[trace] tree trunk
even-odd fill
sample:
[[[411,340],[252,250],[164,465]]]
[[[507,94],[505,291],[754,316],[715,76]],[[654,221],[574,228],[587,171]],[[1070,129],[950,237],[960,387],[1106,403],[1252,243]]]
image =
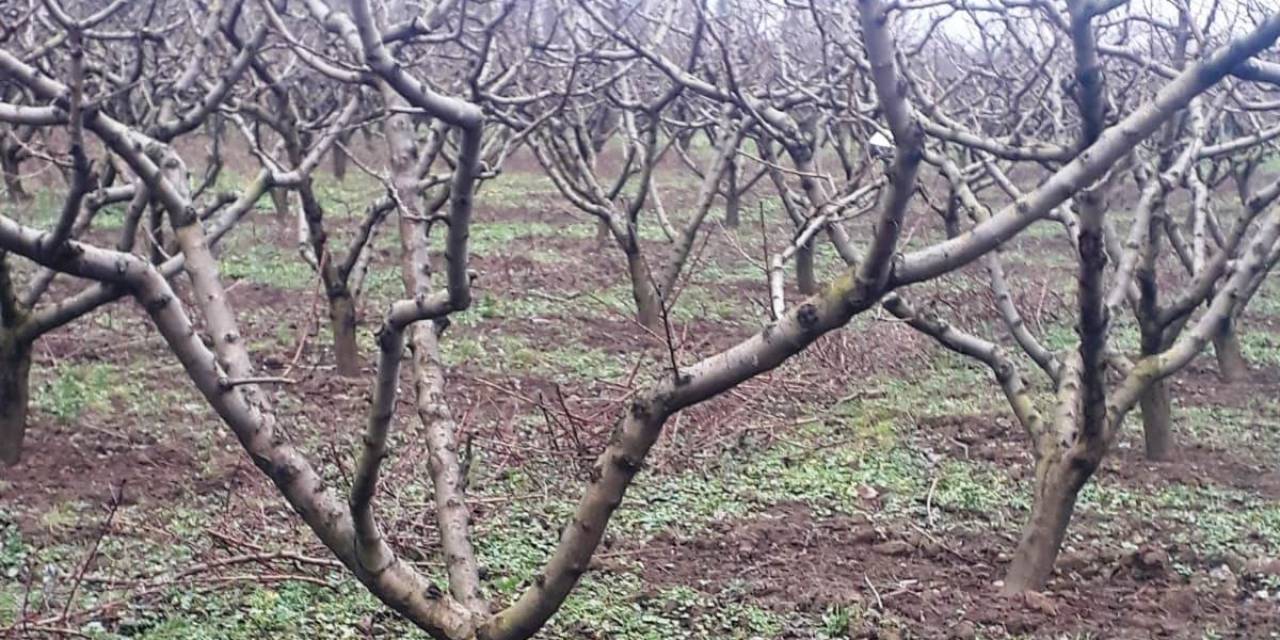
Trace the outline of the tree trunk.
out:
[[[1248,362],[1244,357],[1238,336],[1235,330],[1235,321],[1231,318],[1225,318],[1218,326],[1213,336],[1214,349],[1218,365],[1219,375],[1224,382],[1240,382],[1246,380],[1249,376],[1249,369]]]
[[[166,247],[164,228],[164,211],[159,205],[152,204],[148,213],[147,227],[149,234],[148,242],[150,259],[155,264],[159,264],[165,261],[171,253],[167,250],[174,247]]]
[[[958,198],[953,193],[950,197],[951,201],[946,211],[940,214],[943,219],[946,236],[950,239],[959,236],[963,231],[959,214],[960,210],[957,202]]]
[[[431,323],[422,322],[412,327],[409,345],[412,352],[412,370],[416,395],[416,408],[423,427],[422,435],[428,447],[427,467],[431,478],[442,549],[452,594],[473,610],[488,611],[487,605],[480,592],[478,564],[470,538],[470,513],[466,498],[467,477],[470,461],[467,450],[459,451],[457,435],[458,427],[450,409],[437,338]]]
[[[290,220],[289,207],[289,190],[281,188],[272,188],[269,192],[278,218],[282,220]]]
[[[333,177],[339,182],[344,181],[347,171],[348,157],[346,152],[343,147],[349,142],[350,137],[350,133],[345,133],[338,136],[336,142],[342,145],[334,144],[331,151],[332,157],[332,169]]]
[[[1025,528],[1005,578],[1004,590],[1007,594],[1042,590],[1051,574],[1073,512],[1079,492],[1099,463],[1074,455],[1069,451],[1042,460],[1037,464],[1035,496],[1031,516]]]
[[[1171,392],[1166,380],[1157,379],[1139,396],[1146,456],[1149,461],[1163,461],[1168,459],[1172,450]],[[1140,308],[1140,323],[1142,327],[1141,350],[1143,358],[1152,357],[1168,348],[1166,337],[1171,340],[1176,331],[1151,330],[1152,319],[1156,314],[1155,278],[1153,270],[1143,268],[1139,273],[1140,288],[1143,292]]]
[[[733,157],[728,164],[725,179],[725,227],[737,229],[740,225],[740,204],[739,179],[739,168],[737,159]]]
[[[10,155],[7,150],[0,151],[0,172],[3,176],[4,184],[10,200],[14,202],[18,202],[30,200],[31,196],[24,188],[20,178],[19,165]]]
[[[794,256],[797,281],[800,293],[804,295],[812,295],[818,291],[818,287],[815,269],[814,245],[812,241],[798,248]]]
[[[348,293],[343,292],[331,297],[329,301],[331,328],[333,335],[337,374],[346,377],[356,377],[360,375],[361,369],[356,330],[356,311],[354,301]]]
[[[612,235],[608,223],[602,218],[597,221],[595,240],[597,250],[602,250],[606,248],[612,239]]]
[[[1171,419],[1171,399],[1166,380],[1159,380],[1151,385],[1140,398],[1146,454],[1148,460],[1163,461],[1168,459],[1172,450]]]
[[[31,360],[31,345],[9,342],[0,347],[0,463],[7,465],[14,465],[20,460],[26,428],[30,397],[29,392],[29,379]]]
[[[654,331],[662,331],[662,312],[660,298],[643,257],[638,249],[627,250],[627,258],[629,273],[632,284],[633,297],[636,304],[637,314],[637,321],[645,327]]]

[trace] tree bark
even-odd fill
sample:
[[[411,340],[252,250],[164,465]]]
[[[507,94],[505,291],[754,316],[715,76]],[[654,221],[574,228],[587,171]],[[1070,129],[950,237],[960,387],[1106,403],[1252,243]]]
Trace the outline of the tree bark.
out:
[[[598,219],[596,228],[595,241],[597,250],[603,250],[608,246],[612,239],[612,233],[607,222],[603,219]]]
[[[1225,318],[1219,325],[1213,336],[1213,344],[1218,366],[1218,372],[1221,379],[1225,382],[1238,382],[1246,380],[1249,376],[1249,369],[1248,362],[1244,357],[1238,336],[1235,330],[1235,321],[1231,318]]]
[[[341,292],[329,298],[329,309],[337,372],[340,376],[349,377],[359,376],[361,372],[361,364],[357,342],[356,325],[356,310],[354,301],[349,293]]]
[[[818,287],[815,266],[814,246],[811,240],[797,249],[794,259],[795,263],[797,283],[801,294],[810,295],[817,293]]]
[[[943,220],[945,232],[948,239],[957,238],[963,231],[961,223],[959,206],[956,206],[957,197],[953,193],[950,197],[951,201],[946,211],[942,212],[941,216]]]
[[[0,174],[2,174],[5,187],[11,201],[18,202],[30,200],[32,196],[24,189],[20,176],[20,162],[18,158],[19,149],[16,144],[0,143]]]
[[[1171,413],[1171,398],[1165,379],[1154,382],[1141,396],[1140,400],[1146,455],[1149,461],[1163,461],[1168,459],[1172,450]]]
[[[10,200],[14,202],[21,202],[30,200],[32,195],[26,192],[15,169],[12,169],[6,165],[2,170],[4,183]]]
[[[1051,574],[1075,506],[1079,491],[1097,467],[1097,462],[1067,451],[1043,459],[1037,464],[1035,496],[1031,516],[1025,528],[1005,578],[1004,590],[1007,594],[1042,590]]]
[[[1172,450],[1172,424],[1171,393],[1166,380],[1156,379],[1138,396],[1141,410],[1146,458],[1152,461],[1163,461],[1168,459]],[[1142,314],[1145,322],[1155,314],[1155,280],[1153,270],[1143,269],[1138,272],[1143,294]],[[1144,358],[1156,356],[1167,348],[1164,332],[1147,330],[1143,330],[1141,350]]]
[[[740,225],[740,205],[739,178],[739,164],[736,158],[731,158],[727,166],[725,181],[725,227],[737,229]]]
[[[636,304],[637,316],[637,321],[645,327],[654,331],[660,331],[662,327],[662,316],[661,301],[650,274],[646,263],[638,248],[633,248],[626,251],[629,274],[632,285],[633,298]]]
[[[346,152],[343,147],[350,141],[350,133],[345,133],[338,136],[336,142],[333,146],[331,151],[332,169],[333,177],[339,182],[344,181],[347,173],[348,157]]]
[[[269,193],[278,218],[282,220],[289,220],[289,193],[287,189],[279,188],[272,188]]]
[[[31,345],[19,343],[15,341],[7,341],[0,346],[0,461],[6,465],[16,464],[21,457],[26,428],[30,397],[29,392],[29,378],[31,362]]]
[[[470,539],[470,512],[466,500],[467,471],[460,458],[457,439],[457,425],[450,410],[445,384],[444,368],[440,361],[438,340],[431,323],[419,323],[411,328],[409,347],[411,351],[417,411],[424,428],[423,434],[429,444],[428,470],[432,478],[434,499],[451,593],[472,611],[488,611],[488,606],[481,593],[477,560]]]

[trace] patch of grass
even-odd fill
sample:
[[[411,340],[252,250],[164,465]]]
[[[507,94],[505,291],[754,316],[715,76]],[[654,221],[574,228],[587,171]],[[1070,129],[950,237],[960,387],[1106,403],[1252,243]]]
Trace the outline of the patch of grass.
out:
[[[752,306],[750,300],[734,295],[727,295],[713,288],[697,286],[692,286],[683,290],[669,314],[675,322],[689,322],[695,320],[716,320],[728,322],[741,322],[751,318],[759,320],[765,317],[766,313],[764,306]],[[760,296],[761,300],[768,298],[762,286]]]
[[[753,282],[763,285],[767,283],[766,275],[758,264],[753,264],[744,260],[740,260],[727,265],[719,261],[709,261],[701,265],[692,273],[694,281],[731,284],[745,282]]]
[[[10,518],[10,514],[0,514],[0,576],[4,577],[6,581],[15,579],[27,560],[30,550],[16,524]]]
[[[503,221],[501,222],[483,222],[472,225],[470,233],[470,245],[473,252],[480,255],[501,254],[511,254],[517,244],[522,249],[532,243],[535,238],[555,237],[584,239],[594,237],[595,229],[593,225],[580,223],[557,225],[533,221]]]
[[[933,506],[938,518],[971,517],[978,511],[1005,506],[1012,483],[1000,478],[999,471],[959,460],[934,465],[897,432],[904,426],[895,413],[850,402],[837,408],[829,421],[798,429],[794,436],[765,449],[728,454],[710,469],[673,474],[644,475],[629,491],[626,503],[610,525],[610,539],[642,540],[665,530],[683,537],[695,536],[712,522],[746,517],[782,502],[803,502],[821,514],[861,512],[864,508],[864,488],[876,487],[884,506],[879,516],[894,518],[923,512],[923,502],[933,477],[937,477]],[[811,628],[816,637],[824,637],[816,630],[826,624],[834,638],[847,626],[852,611],[836,612],[823,619],[784,615],[754,607],[733,585],[707,585],[717,592],[704,594],[694,584],[665,589],[654,596],[636,598],[645,586],[625,568],[621,573],[590,573],[554,621],[546,637],[675,638],[732,638],[775,637],[793,623]],[[500,596],[517,594],[551,551],[582,487],[568,482],[550,499],[515,502],[498,520],[487,523],[476,547],[492,578],[488,586]],[[520,495],[546,488],[534,465],[526,465],[530,470],[514,470],[501,480],[501,493]]]
[[[1040,220],[1030,225],[1019,234],[1019,237],[1042,239],[1059,239],[1065,242],[1067,237],[1066,232],[1062,224],[1051,220]]]
[[[917,374],[908,377],[890,376],[876,376],[864,382],[864,394],[868,399],[861,401],[865,406],[896,413],[906,412],[911,421],[928,417],[961,416],[994,411],[1008,412],[1008,406],[990,378],[989,370],[970,359],[939,349],[933,353],[929,364],[919,369]]]
[[[40,515],[40,522],[43,528],[50,532],[58,533],[66,531],[76,526],[82,518],[82,513],[86,506],[78,502],[64,502],[55,505]]]
[[[1140,336],[1138,329],[1131,316],[1120,313],[1112,322],[1108,339],[1111,346],[1126,354],[1135,355],[1139,354]],[[1079,344],[1079,337],[1074,327],[1068,324],[1052,324],[1047,327],[1041,339],[1045,347],[1059,353],[1077,349]]]
[[[373,317],[379,319],[386,310],[386,305],[405,297],[405,292],[400,270],[398,265],[391,261],[384,261],[380,262],[375,260],[370,265],[364,281],[362,290],[363,302],[369,310],[376,313]],[[469,311],[458,316],[459,319],[470,315]]]
[[[127,205],[110,205],[99,211],[93,221],[92,228],[102,230],[120,230],[124,225],[124,217],[127,209]]]
[[[1000,519],[1007,508],[1022,511],[1030,509],[1030,495],[1010,479],[1007,471],[976,463],[956,460],[943,460],[936,470],[936,484],[932,484],[934,491],[933,504],[945,510],[956,512],[966,512],[966,516],[981,519]]]
[[[33,552],[24,539],[16,524],[9,519],[11,514],[0,514],[0,626],[7,627],[17,620],[22,608],[24,573]]]
[[[571,303],[552,300],[543,297],[497,295],[489,293],[480,293],[466,313],[458,316],[459,326],[475,326],[485,321],[492,320],[541,318],[546,319],[563,317]]]
[[[65,194],[55,189],[31,189],[30,185],[26,185],[32,198],[28,201],[14,204],[5,198],[5,210],[7,215],[26,225],[48,228],[56,222],[61,210]]]
[[[361,171],[350,171],[342,182],[325,175],[317,175],[313,183],[313,190],[327,218],[338,220],[359,220],[364,218],[367,206],[385,194],[385,189],[380,182]]]
[[[560,192],[548,175],[540,171],[512,171],[503,173],[500,179],[485,181],[477,191],[476,196],[477,207],[485,208],[516,208],[525,206],[534,198],[560,198]]]
[[[1097,520],[1086,529],[1081,517],[1075,517],[1068,535],[1075,540],[1091,533],[1129,545],[1134,531],[1125,529],[1126,523],[1135,519],[1161,524],[1162,528],[1171,530],[1173,539],[1196,550],[1198,554],[1209,556],[1228,552],[1245,557],[1270,557],[1280,550],[1280,506],[1247,493],[1220,486],[1196,486],[1175,482],[1152,493],[1133,491],[1104,476],[1096,476],[1081,490],[1077,510],[1080,516],[1092,516]]]
[[[493,336],[472,334],[468,336],[442,342],[442,356],[447,367],[468,364],[492,371],[524,372],[559,381],[575,380],[616,379],[623,377],[630,371],[628,364],[623,358],[577,344],[561,343],[555,349],[543,344],[535,344],[516,334],[502,334]]]
[[[1246,308],[1246,314],[1275,317],[1280,315],[1280,278],[1270,277],[1265,279],[1262,285],[1248,304]],[[1244,332],[1248,333],[1248,320],[1243,323]]]
[[[1263,331],[1250,331],[1246,330],[1238,333],[1240,345],[1245,358],[1252,364],[1270,367],[1280,366],[1280,336]]]
[[[1246,557],[1268,557],[1280,550],[1280,505],[1242,492],[1217,486],[1197,487],[1181,484],[1173,484],[1153,496],[1152,503],[1163,518],[1178,523],[1176,537],[1184,538],[1190,543],[1209,553],[1231,552]]]
[[[657,640],[671,638],[731,638],[776,637],[781,628],[781,615],[739,601],[730,590],[713,597],[689,587],[677,587],[649,596],[639,575],[629,567],[617,570],[589,572],[540,636],[565,640],[592,637],[626,640]],[[492,577],[488,586],[499,595],[510,598],[527,588],[527,582],[550,554],[558,537],[557,532],[572,505],[565,500],[539,505],[514,505],[510,514],[477,541],[477,552]]]
[[[731,584],[714,595],[683,586],[665,589],[652,598],[646,598],[632,605],[633,614],[632,619],[637,626],[615,637],[643,640],[673,638],[716,638],[739,639],[779,637],[785,627],[786,618],[782,614],[742,602]]]
[[[711,288],[692,286],[682,290],[675,302],[668,310],[668,317],[672,322],[683,323],[701,320],[734,322],[749,317],[752,313],[745,307],[750,301],[726,296]],[[592,296],[580,298],[587,314],[599,314],[614,318],[632,318],[635,314],[635,304],[630,282],[623,282],[597,292]]]
[[[851,445],[849,446],[825,447],[812,451],[798,451],[772,456],[750,472],[756,481],[755,492],[757,499],[772,503],[794,500],[805,502],[819,513],[854,513],[863,511],[861,491],[872,488],[883,496],[885,509],[890,512],[907,510],[923,493],[925,473],[923,462],[915,452],[905,447],[893,447],[886,450]]]
[[[743,516],[755,508],[747,498],[745,488],[740,484],[742,479],[730,470],[723,469],[704,474],[692,473],[672,475],[650,476],[640,479],[628,492],[627,501],[633,501],[640,508],[620,510],[615,516],[613,525],[617,534],[636,539],[645,539],[665,530],[680,535],[690,535],[705,528],[708,523]]]
[[[933,508],[970,515],[1005,507],[1016,488],[1001,471],[965,461],[947,461],[936,465],[898,433],[904,426],[888,412],[837,407],[830,421],[799,429],[795,436],[739,461],[736,457],[725,458],[714,473],[667,479],[644,479],[628,497],[640,503],[639,507],[618,512],[619,530],[654,532],[667,528],[692,533],[707,522],[728,517],[741,517],[773,504],[796,501],[807,504],[820,514],[863,512],[867,491],[872,488],[882,501],[883,515],[924,512],[925,497],[933,484]]]
[[[63,422],[73,422],[89,410],[104,411],[108,409],[112,400],[118,398],[128,404],[141,395],[141,390],[129,382],[122,372],[112,365],[103,363],[85,364],[63,364],[54,365],[51,371],[42,372],[49,378],[35,387],[33,398],[34,408],[52,415]]]
[[[334,581],[329,588],[302,582],[287,582],[269,586],[250,586],[219,592],[210,597],[194,591],[175,589],[168,595],[163,609],[137,610],[120,623],[120,635],[110,634],[102,637],[131,637],[143,640],[245,640],[270,637],[287,638],[367,638],[360,625],[372,620],[380,631],[407,638],[426,638],[425,634],[411,629],[407,623],[379,615],[380,604],[353,580]]]
[[[1184,431],[1195,441],[1206,442],[1231,443],[1231,447],[1256,447],[1264,451],[1275,450],[1280,440],[1280,405],[1271,399],[1263,397],[1256,398],[1252,406],[1246,409],[1213,405],[1192,405],[1179,402],[1175,394],[1175,430]]]
[[[227,279],[244,279],[282,289],[303,290],[314,286],[316,277],[309,266],[299,257],[294,255],[283,255],[279,249],[269,244],[259,243],[246,248],[242,248],[223,256],[221,262],[222,274]]]

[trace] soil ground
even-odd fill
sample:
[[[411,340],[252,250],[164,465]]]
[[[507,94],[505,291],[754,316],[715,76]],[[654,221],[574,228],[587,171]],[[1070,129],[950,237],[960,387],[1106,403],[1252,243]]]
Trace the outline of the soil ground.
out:
[[[1173,380],[1178,455],[1158,465],[1143,460],[1137,416],[1081,499],[1058,570],[1044,594],[1001,597],[998,584],[1030,504],[1030,450],[986,370],[943,351],[883,313],[867,313],[783,367],[672,420],[616,519],[585,581],[543,635],[549,638],[1263,638],[1280,636],[1280,290],[1269,282],[1240,326],[1254,372],[1249,383],[1223,385],[1208,353]],[[335,567],[203,403],[136,306],[122,302],[39,342],[34,373],[35,401],[27,456],[19,466],[0,471],[0,637],[203,638],[417,637]],[[477,301],[444,334],[452,405],[468,455],[477,541],[489,592],[499,604],[516,595],[546,556],[630,390],[677,359],[686,364],[737,342],[767,321],[762,241],[776,251],[789,235],[781,225],[761,229],[755,214],[737,231],[712,225],[670,313],[674,350],[632,322],[621,254],[594,241],[594,224],[573,212],[533,168],[516,166],[482,191],[474,236]],[[335,377],[315,279],[294,253],[294,230],[263,209],[224,246],[225,275],[248,342],[263,371],[296,381],[275,391],[288,434],[338,487],[348,485],[367,406],[370,380]],[[402,397],[390,464],[376,508],[393,545],[439,574],[424,451],[410,401]],[[1003,255],[1030,327],[1055,349],[1071,345],[1069,247],[1057,227],[1037,225]],[[1001,338],[980,268],[905,293],[969,330]],[[363,302],[361,346],[368,359],[378,315],[398,293],[393,230],[383,231]],[[357,176],[325,188],[336,223],[378,189]],[[675,173],[661,179],[678,194],[664,199],[671,212],[691,198],[694,185]],[[936,219],[917,211],[909,225],[914,246],[938,235]],[[824,247],[819,264],[833,274],[836,258]],[[1122,324],[1116,340],[1132,347],[1133,329]],[[653,251],[662,249],[656,230],[645,229]],[[1025,375],[1043,391],[1028,361]],[[80,284],[59,280],[58,292]]]

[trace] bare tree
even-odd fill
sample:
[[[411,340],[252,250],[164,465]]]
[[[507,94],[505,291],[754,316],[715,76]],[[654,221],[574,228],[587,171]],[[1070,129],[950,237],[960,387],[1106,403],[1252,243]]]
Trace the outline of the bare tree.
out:
[[[544,96],[518,81],[531,55],[501,45],[523,41],[510,33],[513,5],[438,4],[418,16],[404,5],[352,0],[348,11],[319,0],[305,0],[300,18],[281,5],[238,5],[209,22],[236,25],[221,37],[239,51],[227,62],[205,55],[158,100],[157,118],[96,108],[110,92],[73,69],[62,83],[27,54],[0,50],[0,67],[28,101],[0,104],[0,120],[66,132],[74,184],[91,174],[83,142],[92,135],[110,161],[126,167],[157,213],[146,229],[172,237],[149,248],[174,250],[164,262],[125,247],[105,248],[72,236],[84,189],[72,189],[60,217],[44,230],[8,215],[0,216],[0,250],[135,298],[198,390],[314,534],[373,595],[436,638],[530,638],[554,615],[585,573],[621,500],[671,417],[780,365],[856,316],[882,304],[947,345],[988,360],[1038,447],[1036,503],[1006,583],[1013,590],[1038,588],[1049,573],[1079,489],[1096,469],[1122,419],[1154,382],[1186,365],[1257,285],[1280,237],[1280,215],[1267,188],[1248,197],[1262,223],[1208,257],[1196,278],[1215,282],[1191,306],[1202,310],[1165,349],[1128,361],[1108,345],[1106,193],[1132,168],[1144,142],[1164,154],[1158,133],[1196,114],[1233,73],[1252,82],[1279,76],[1269,64],[1252,60],[1280,39],[1280,11],[1251,13],[1227,32],[1208,37],[1149,94],[1133,96],[1124,109],[1108,108],[1093,21],[1116,7],[1072,2],[1068,8],[991,5],[990,11],[1067,29],[1073,42],[1074,108],[1047,106],[1036,123],[998,118],[978,133],[922,102],[929,91],[900,54],[932,36],[913,27],[915,12],[969,8],[971,3],[859,1],[854,17],[817,4],[787,9],[789,31],[808,26],[826,59],[817,93],[787,73],[797,52],[784,51],[758,81],[740,83],[741,60],[697,54],[700,30],[719,40],[700,3],[655,2],[630,13],[611,3],[580,2],[575,43],[545,49],[562,57],[556,68],[575,75],[578,55],[663,82],[643,91],[616,72],[600,74],[586,86],[607,90],[636,158],[640,182],[632,197],[642,200],[660,148],[661,115],[674,93],[694,95],[717,133],[716,170],[706,170],[693,218],[704,217],[746,132],[754,130],[762,161],[801,222],[793,247],[807,246],[822,231],[847,264],[814,294],[788,305],[783,295],[774,298],[775,319],[734,346],[690,365],[677,364],[632,394],[552,552],[521,595],[503,607],[486,599],[472,544],[465,485],[438,352],[442,324],[472,303],[469,240],[476,183],[485,172],[486,139],[499,151],[541,130],[551,173],[573,164],[564,195],[604,192],[578,144],[583,133],[572,106],[586,95],[575,81],[554,83]],[[319,78],[379,95],[406,294],[383,314],[362,450],[350,488],[333,486],[282,432],[291,417],[274,406],[242,338],[211,244],[218,228],[202,223],[187,168],[172,139],[219,107],[230,114],[250,103],[231,96],[268,30]],[[910,307],[898,293],[986,258],[1033,223],[1054,217],[1071,229],[1079,259],[1079,344],[1052,365],[1060,407],[1052,422],[1027,409],[1020,379],[998,360],[1001,353]],[[406,346],[410,347],[418,413],[423,422],[448,589],[441,589],[392,548],[374,513]],[[973,224],[953,221],[951,238],[923,238],[906,232],[926,170],[942,175]],[[292,171],[264,169],[253,183],[254,200],[272,186],[306,189],[307,176],[345,126],[338,116]],[[998,162],[983,163],[987,178],[950,158],[973,152],[1039,161],[1043,172],[1027,185],[1002,180]],[[44,53],[73,64],[87,27],[52,0],[41,8],[67,37]],[[1157,178],[1185,176],[1204,144],[1199,134],[1179,135]],[[638,211],[584,198],[631,240]],[[1071,138],[1068,143],[1005,140],[1002,131],[1029,128]],[[975,181],[1013,191],[988,210],[973,194]],[[169,264],[181,269],[191,287],[190,306],[164,277]],[[874,133],[889,141],[874,169],[861,170]],[[816,152],[834,139],[839,172],[827,172]],[[290,26],[294,20],[311,25],[306,37],[332,45],[319,52]],[[843,214],[856,209],[872,222],[868,229],[846,226]],[[224,65],[218,81],[201,82],[203,64]],[[694,243],[695,225],[676,241],[676,256]],[[791,166],[763,154],[772,144],[784,149]],[[432,272],[432,253],[444,254],[441,285]],[[422,185],[432,172],[447,176],[447,184]],[[702,122],[696,111],[675,116],[674,122]],[[1127,291],[1131,278],[1122,267],[1115,282]],[[428,133],[418,141],[415,119],[427,121]],[[433,221],[444,225],[443,239],[430,233]],[[250,31],[241,48],[230,35]],[[538,112],[542,101],[566,105]],[[847,184],[874,173],[870,184]]]
[[[76,20],[55,4],[38,28],[14,33],[6,46],[26,47],[25,62],[6,51],[2,53],[28,78],[45,77],[35,63],[70,79],[69,104],[59,108],[44,106],[47,99],[13,73],[6,82],[23,103],[7,103],[0,111],[0,121],[29,130],[67,127],[67,144],[45,135],[38,150],[31,135],[25,150],[63,172],[69,189],[46,245],[50,253],[69,240],[87,235],[105,208],[127,202],[115,249],[126,252],[146,248],[159,273],[169,278],[181,270],[184,259],[165,238],[162,228],[143,220],[154,194],[143,181],[120,166],[114,156],[90,157],[93,152],[84,135],[85,121],[111,111],[149,131],[148,140],[170,141],[194,131],[220,105],[244,70],[266,31],[223,51],[221,80],[196,87],[200,63],[213,62],[215,56],[195,57],[187,64],[147,75],[147,58],[140,48],[156,40],[141,37],[137,49],[121,51],[115,44],[120,38],[114,29],[148,17],[147,11],[131,11],[128,3],[114,2]],[[40,337],[128,294],[127,290],[109,283],[98,283],[64,294],[53,287],[59,271],[45,267],[31,274],[24,289],[16,278],[9,255],[0,256],[0,299],[3,303],[0,342],[5,364],[0,382],[0,456],[7,464],[19,461],[26,428],[32,346]],[[300,173],[280,174],[264,170],[240,193],[215,193],[210,189],[221,166],[215,155],[194,195],[192,215],[206,227],[209,244],[216,243],[242,219],[270,184],[298,181]],[[139,104],[113,99],[139,84],[145,75],[149,91],[171,97]],[[222,17],[237,10],[239,2],[191,27],[206,35],[214,34]],[[102,94],[93,100],[85,96],[94,89]],[[109,72],[123,67],[124,73]]]
[[[1005,581],[1008,591],[1039,590],[1050,574],[1078,493],[1117,438],[1127,412],[1141,404],[1148,457],[1164,460],[1171,450],[1170,397],[1162,380],[1187,364],[1238,315],[1275,259],[1275,220],[1267,214],[1277,197],[1276,184],[1255,191],[1240,185],[1241,215],[1208,246],[1206,227],[1225,228],[1225,222],[1209,210],[1202,160],[1252,148],[1266,140],[1267,131],[1214,140],[1250,87],[1231,84],[1191,101],[1184,111],[1164,124],[1148,148],[1136,145],[1102,180],[1072,196],[1071,204],[1052,213],[1067,233],[1079,263],[1076,326],[1080,339],[1072,353],[1053,353],[1025,326],[997,252],[984,258],[998,312],[1014,342],[1048,379],[1058,401],[1051,419],[1041,416],[1016,364],[997,343],[958,329],[931,312],[918,310],[896,295],[885,302],[886,309],[950,349],[990,365],[1015,414],[1029,435],[1037,463],[1034,508]],[[1003,27],[1033,60],[1017,96],[1069,73],[1076,79],[1065,99],[1051,101],[1039,135],[1076,136],[1076,141],[1008,143],[971,133],[953,116],[944,116],[937,100],[923,123],[941,141],[963,147],[978,162],[962,168],[947,149],[927,151],[925,157],[947,179],[956,209],[966,211],[977,229],[993,216],[977,192],[993,188],[1018,204],[1028,197],[1011,177],[1014,161],[1060,164],[1062,153],[1078,161],[1098,142],[1127,123],[1115,112],[1126,107],[1132,115],[1158,98],[1133,89],[1151,83],[1151,69],[1127,67],[1128,59],[1104,68],[1098,31],[1092,24],[1108,9],[1076,2],[1037,34],[1054,42],[1061,37],[1071,41],[1074,70],[1055,71],[1052,44],[1033,45],[1037,15],[1000,12],[986,24],[985,34]],[[1175,53],[1175,66],[1155,72],[1161,78],[1180,78],[1189,64],[1192,33],[1199,34],[1198,47],[1213,46],[1184,6],[1178,25],[1160,34]],[[1163,237],[1173,245],[1189,277],[1170,302],[1160,303],[1157,273]],[[1106,213],[1119,206],[1124,178],[1133,177],[1138,195],[1127,240],[1121,243]],[[1130,309],[1140,334],[1140,352],[1131,360],[1109,343],[1115,317]],[[959,93],[972,78],[987,82],[975,69],[994,64],[991,50],[981,50],[973,61],[949,50],[946,60],[964,74],[947,89]],[[1201,229],[1198,249],[1191,249],[1171,213],[1177,191],[1185,189],[1189,227]],[[1038,118],[1012,109],[1015,104],[977,104],[989,113],[1009,108],[1005,121],[1024,126]],[[1104,79],[1128,81],[1124,94],[1108,89]],[[1117,20],[1111,28],[1137,29],[1126,20]],[[963,238],[963,231],[950,222],[947,234]],[[1231,175],[1232,170],[1219,168],[1210,172]],[[1064,105],[1075,102],[1074,113]]]

